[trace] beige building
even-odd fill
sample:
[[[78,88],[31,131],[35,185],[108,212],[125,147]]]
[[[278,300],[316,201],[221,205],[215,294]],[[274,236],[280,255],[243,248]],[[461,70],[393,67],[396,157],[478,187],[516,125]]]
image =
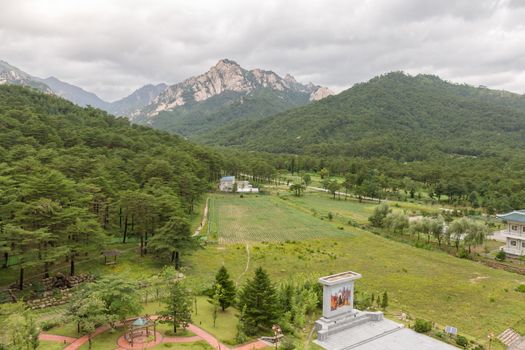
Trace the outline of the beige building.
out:
[[[518,256],[525,256],[525,210],[517,210],[519,211],[514,211],[504,214],[497,215],[498,218],[506,222],[507,226],[503,235],[506,236],[506,243],[503,249],[505,253]]]

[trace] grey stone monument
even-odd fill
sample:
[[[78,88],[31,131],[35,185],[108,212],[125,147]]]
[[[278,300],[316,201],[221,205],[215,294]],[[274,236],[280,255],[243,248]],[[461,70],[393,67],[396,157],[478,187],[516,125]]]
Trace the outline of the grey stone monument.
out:
[[[361,274],[351,271],[344,272],[319,278],[319,282],[323,285],[323,313],[321,318],[317,320],[315,325],[318,335],[317,340],[324,341],[330,336],[361,324],[371,321],[381,321],[383,318],[383,312],[362,312],[353,308],[354,300],[354,281],[362,277]]]

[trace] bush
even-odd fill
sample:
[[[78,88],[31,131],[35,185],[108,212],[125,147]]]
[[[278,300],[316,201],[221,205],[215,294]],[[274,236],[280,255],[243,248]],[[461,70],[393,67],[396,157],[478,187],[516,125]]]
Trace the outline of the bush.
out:
[[[416,319],[415,322],[414,326],[414,330],[419,333],[425,333],[429,332],[432,328],[432,323],[429,321],[421,319]]]
[[[502,250],[500,250],[496,255],[496,260],[501,261],[505,261],[506,259],[506,253]]]
[[[63,321],[61,318],[56,318],[58,319],[43,321],[40,325],[41,329],[44,331],[48,331],[53,328],[61,325]]]
[[[515,290],[518,292],[525,293],[525,286],[524,284],[520,284]]]
[[[282,342],[281,341],[280,349],[285,350],[292,350],[296,349],[296,347],[295,343],[291,338],[287,337],[286,336]]]
[[[456,338],[456,344],[464,348],[466,348],[468,345],[468,339],[466,337],[459,335]]]
[[[470,255],[468,251],[464,248],[462,248],[459,253],[458,257],[462,259],[470,259]]]

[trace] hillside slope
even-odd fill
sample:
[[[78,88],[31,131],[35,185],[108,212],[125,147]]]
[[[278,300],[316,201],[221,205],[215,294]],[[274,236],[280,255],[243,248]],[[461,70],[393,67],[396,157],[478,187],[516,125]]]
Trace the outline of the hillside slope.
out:
[[[70,101],[80,106],[85,106],[89,105],[93,107],[102,109],[106,111],[111,104],[99,98],[96,94],[86,91],[83,89],[74,85],[64,82],[54,77],[50,77],[45,79],[38,79],[43,83],[50,87],[53,93]]]
[[[377,157],[383,156],[406,161],[430,158],[435,155],[476,156],[499,154],[505,151],[525,148],[525,97],[511,93],[448,83],[434,76],[420,75],[413,77],[397,71],[373,79],[366,83],[359,84],[339,94],[309,105],[295,109],[254,122],[232,125],[227,128],[220,128],[206,136],[205,142],[230,146],[240,146],[254,150],[283,153]]]

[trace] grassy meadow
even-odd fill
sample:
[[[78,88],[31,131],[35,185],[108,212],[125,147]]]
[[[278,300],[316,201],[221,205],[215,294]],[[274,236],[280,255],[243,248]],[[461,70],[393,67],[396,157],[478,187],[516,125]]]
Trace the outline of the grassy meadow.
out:
[[[525,283],[524,276],[490,268],[475,262],[454,257],[439,251],[431,251],[386,239],[345,223],[348,218],[364,224],[376,204],[372,203],[359,203],[354,200],[332,200],[328,194],[318,193],[308,193],[302,197],[267,195],[252,196],[212,195],[211,226],[217,233],[220,244],[213,244],[194,253],[187,262],[189,282],[200,285],[212,279],[217,269],[224,264],[240,285],[250,276],[258,266],[263,266],[277,283],[298,274],[307,275],[313,278],[346,270],[354,270],[362,274],[363,278],[357,282],[357,289],[377,294],[388,290],[390,302],[386,315],[394,319],[403,311],[414,318],[418,317],[428,319],[442,326],[451,325],[459,328],[459,332],[485,342],[488,333],[492,331],[496,334],[511,326],[522,324],[525,296],[513,290],[521,283]],[[399,203],[399,210],[410,212],[439,209],[411,203]],[[336,214],[332,223],[324,215],[329,211]]]

